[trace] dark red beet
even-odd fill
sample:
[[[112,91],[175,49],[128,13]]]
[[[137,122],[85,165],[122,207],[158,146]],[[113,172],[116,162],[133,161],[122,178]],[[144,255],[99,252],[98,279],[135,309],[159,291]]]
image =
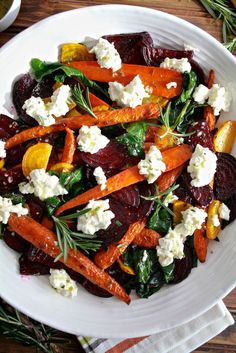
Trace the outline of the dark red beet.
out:
[[[18,188],[18,184],[23,181],[25,180],[25,178],[23,174],[21,166],[20,166],[4,171],[5,170],[0,170],[0,192],[8,192],[16,190]]]
[[[151,60],[150,65],[156,66],[161,64],[160,63],[166,58],[175,58],[179,59],[184,58],[192,59],[193,55],[193,51],[185,50],[178,50],[168,49],[157,47],[155,47],[151,49]]]
[[[44,209],[44,205],[38,198],[33,195],[27,195],[26,198],[27,205],[29,206],[30,212],[30,216],[36,221],[40,223],[43,217]]]
[[[13,232],[8,229],[7,228],[4,232],[3,239],[8,246],[12,249],[20,253],[23,253],[28,248],[29,244],[28,242],[24,240],[24,239],[14,232]]]
[[[188,191],[190,195],[198,206],[206,207],[210,204],[214,197],[213,191],[211,187],[208,185],[206,185],[202,187],[195,187],[191,185],[191,179],[190,175],[187,172],[183,173],[181,177],[183,181],[183,184]]]
[[[175,195],[182,201],[192,204],[194,204],[194,200],[193,199],[189,193],[189,192],[183,184],[183,181],[182,183],[180,182],[179,186],[174,192]]]
[[[113,296],[110,293],[96,285],[89,281],[90,280],[85,279],[85,280],[81,282],[81,285],[90,293],[96,296],[101,297],[107,298]]]
[[[120,240],[125,233],[126,233],[128,229],[128,225],[125,223],[121,223],[116,216],[111,222],[110,226],[105,230],[101,230],[96,233],[97,234],[97,238],[103,242],[103,247],[105,247],[115,242]]]
[[[23,156],[26,150],[26,147],[25,147],[21,145],[14,147],[8,150],[7,150],[5,163],[5,167],[7,168],[15,166],[18,164],[20,164],[22,161]]]
[[[18,122],[7,116],[2,114],[0,114],[0,139],[7,139],[12,136],[13,136],[19,132],[20,130],[20,128]]]
[[[23,254],[19,259],[19,264],[20,268],[19,268],[21,276],[22,275],[45,275],[50,273],[50,269],[49,267],[36,262],[33,262],[28,259],[26,255]]]
[[[125,165],[127,155],[125,150],[122,145],[121,145],[117,142],[115,140],[111,140],[106,147],[93,154],[85,152],[80,152],[80,155],[83,161],[90,166],[95,168],[99,166],[106,170],[113,169],[118,169]]]
[[[175,265],[174,276],[173,280],[169,283],[175,284],[180,282],[187,278],[190,273],[193,266],[193,262],[192,255],[191,251],[187,245],[185,244],[184,250],[185,256],[184,258],[179,260],[175,260]]]
[[[195,148],[197,144],[199,144],[204,147],[208,147],[209,149],[213,151],[213,141],[211,133],[209,127],[208,123],[204,120],[199,120],[201,121],[194,122],[189,128],[187,132],[197,132],[192,135],[186,138],[185,141],[187,143],[194,149]]]
[[[28,73],[22,76],[14,83],[12,93],[12,97],[14,105],[18,114],[26,124],[31,126],[37,125],[37,122],[32,118],[26,114],[22,107],[24,104],[25,100],[29,99],[32,95],[33,90],[38,82]]]
[[[36,85],[33,89],[31,95],[36,97],[47,98],[52,96],[53,92],[53,86],[55,82],[54,78],[52,76],[48,76],[44,78],[39,82]]]
[[[134,185],[135,186],[131,185],[131,186],[126,187],[118,191],[113,193],[111,196],[122,203],[128,206],[137,207],[135,208],[139,207],[140,203],[140,197],[138,188]]]
[[[230,210],[230,217],[229,221],[223,220],[222,223],[222,229],[230,223],[234,221],[236,218],[236,193],[233,195],[228,199],[224,201],[224,202]]]
[[[224,201],[228,199],[233,195],[236,193],[236,161],[235,157],[227,153],[216,153],[217,157],[217,167],[215,175],[215,179],[214,188],[216,199],[221,200],[219,201]]]
[[[192,69],[197,75],[199,80],[199,84],[200,83],[204,85],[207,85],[207,81],[203,70],[201,67],[195,60],[191,59],[190,58],[190,63],[192,67]]]
[[[40,264],[50,268],[62,268],[62,264],[59,262],[54,262],[54,259],[46,254],[44,252],[37,248],[32,245],[31,245],[29,249],[26,254],[28,260],[32,262],[33,263],[40,263]]]

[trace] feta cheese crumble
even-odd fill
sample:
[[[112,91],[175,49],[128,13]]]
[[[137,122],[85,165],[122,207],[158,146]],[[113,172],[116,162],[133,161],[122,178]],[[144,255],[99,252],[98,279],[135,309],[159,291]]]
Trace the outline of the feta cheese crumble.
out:
[[[175,88],[177,87],[177,83],[175,82],[170,82],[166,84],[167,89],[171,89],[172,87]]]
[[[115,82],[109,82],[109,86],[108,91],[110,97],[112,101],[114,101],[120,106],[125,107],[125,106],[129,107],[134,108],[139,105],[142,104],[143,99],[148,97],[151,95],[148,91],[144,86],[141,80],[139,75],[136,75],[132,81],[124,87],[121,83]]]
[[[174,58],[169,58],[167,57],[160,65],[160,67],[168,69],[173,69],[182,73],[186,72],[190,72],[191,70],[191,65],[188,60],[187,58],[178,59]]]
[[[58,177],[54,175],[51,175],[48,173],[43,169],[36,169],[32,171],[31,171],[28,177],[29,181],[27,184],[27,182],[23,182],[19,184],[19,189],[22,194],[34,193],[35,196],[39,197],[39,199],[43,201],[48,198],[50,197],[62,195],[66,194],[69,192],[61,185]]]
[[[153,145],[145,155],[145,159],[140,161],[138,164],[139,172],[140,174],[145,176],[148,182],[148,183],[152,183],[166,170],[166,166],[164,162],[162,160],[162,155],[160,151],[157,147]]]
[[[176,195],[173,194],[173,192],[170,192],[165,198],[163,202],[163,203],[166,207],[170,204],[171,204],[175,201],[179,199]]]
[[[101,149],[105,148],[106,146],[109,142],[109,140],[106,136],[102,135],[101,131],[97,126],[93,126],[89,127],[89,126],[84,125],[79,129],[79,134],[77,138],[77,143],[80,150],[84,152],[88,152],[92,154],[96,153]]]
[[[5,142],[5,141],[0,140],[0,158],[6,158]]]
[[[121,68],[121,64],[122,64],[120,56],[114,45],[114,43],[111,43],[107,40],[103,38],[99,38],[98,42],[96,44],[90,51],[90,53],[95,53],[98,63],[102,68],[111,69],[115,72],[117,71]]]
[[[184,44],[184,50],[187,51],[199,52],[199,49],[192,46],[192,45],[185,43]]]
[[[94,170],[93,175],[94,175],[96,180],[99,185],[101,185],[101,190],[104,190],[106,187],[106,183],[107,179],[103,170],[101,167],[96,167]]]
[[[70,278],[70,277],[64,269],[59,270],[57,269],[50,269],[50,272],[49,281],[52,287],[60,294],[66,297],[73,297],[77,296],[78,290],[78,288],[75,281]]]
[[[220,222],[219,218],[217,214],[216,214],[211,217],[211,218],[213,226],[216,227],[220,226]]]
[[[26,113],[37,121],[39,125],[45,126],[49,126],[55,123],[55,117],[59,117],[66,114],[69,110],[69,101],[71,97],[71,93],[69,85],[63,85],[56,89],[51,97],[50,102],[45,104],[42,98],[33,96],[26,100],[22,108],[26,111]]]
[[[20,203],[13,205],[11,199],[2,197],[0,195],[0,223],[7,224],[9,218],[11,213],[16,213],[18,217],[29,214],[28,213],[28,209],[22,206],[22,204]]]
[[[202,224],[205,220],[208,214],[203,210],[199,208],[195,207],[191,207],[186,210],[182,212],[181,211],[183,218],[182,222],[175,226],[174,230],[170,228],[168,232],[165,237],[159,239],[159,244],[156,249],[157,249],[157,254],[160,264],[164,267],[170,265],[174,259],[180,259],[184,257],[184,244],[186,237],[192,235],[196,229],[201,229]]]
[[[90,200],[86,207],[83,209],[90,209],[88,212],[78,217],[77,228],[78,231],[81,231],[86,234],[92,235],[94,234],[101,229],[105,230],[106,229],[108,228],[111,223],[111,221],[115,216],[113,212],[109,209],[109,200],[107,199],[105,200]]]
[[[192,178],[191,185],[195,187],[199,187],[204,186],[209,184],[213,178],[216,171],[216,166],[217,158],[215,154],[208,148],[203,147],[200,145],[198,143],[188,165],[187,170],[190,174],[191,178]]]
[[[230,209],[223,203],[222,202],[219,208],[219,216],[220,218],[228,221],[230,218]]]
[[[212,89],[208,89],[205,85],[200,84],[195,90],[193,94],[194,101],[195,101],[200,104],[204,104],[207,101],[208,104],[212,107],[214,111],[214,115],[219,115],[221,110],[228,112],[230,108],[231,100],[231,96],[227,89],[224,87],[222,87],[218,84],[213,84]]]

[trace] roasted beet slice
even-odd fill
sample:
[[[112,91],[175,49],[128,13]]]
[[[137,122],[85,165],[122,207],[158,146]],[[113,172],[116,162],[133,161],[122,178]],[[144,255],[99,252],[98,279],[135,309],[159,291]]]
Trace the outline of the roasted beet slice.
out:
[[[131,185],[113,193],[111,196],[122,203],[128,206],[137,207],[135,208],[139,207],[140,203],[140,196],[138,188],[135,186]]]
[[[227,153],[216,153],[217,157],[217,167],[215,175],[215,179],[214,188],[216,199],[221,200],[219,201],[224,201],[228,199],[233,195],[236,193],[236,161],[235,157]]]
[[[116,216],[111,222],[110,226],[105,230],[101,230],[96,233],[97,234],[97,238],[103,242],[103,245],[101,246],[105,247],[115,242],[120,240],[125,233],[126,233],[128,229],[128,225],[125,223],[121,223],[121,220],[120,222]]]
[[[81,285],[90,293],[96,296],[101,297],[107,298],[113,296],[110,293],[89,281],[90,280],[85,279],[85,280],[81,282]]]
[[[150,65],[151,61],[151,56],[152,52],[151,50],[153,46],[153,40],[148,32],[141,32],[137,33],[130,33],[110,35],[102,36],[110,42],[112,42],[119,53],[123,63],[134,64],[146,65]]]
[[[117,142],[115,140],[111,140],[105,148],[101,149],[96,153],[92,154],[87,152],[80,152],[80,155],[83,161],[90,166],[95,168],[99,166],[106,170],[113,169],[118,169],[125,165],[127,155],[125,150],[122,145],[121,145]]]
[[[184,58],[192,59],[193,55],[193,51],[187,50],[178,50],[168,49],[159,47],[156,47],[149,49],[151,53],[150,55],[151,57],[150,63],[149,65],[157,66],[158,65],[166,58],[175,58],[179,59]]]
[[[197,144],[199,144],[204,147],[208,147],[209,149],[213,151],[213,141],[211,133],[209,127],[208,123],[204,120],[200,120],[200,121],[195,122],[189,127],[188,132],[195,132],[194,134],[186,138],[185,140],[193,149],[195,148]]]
[[[39,82],[36,85],[33,89],[31,95],[36,97],[47,98],[52,96],[53,92],[53,86],[55,82],[54,78],[52,76],[48,75]]]
[[[19,263],[20,269],[19,267],[20,273],[20,274],[25,275],[45,275],[50,273],[50,268],[37,262],[33,262],[29,260],[27,256],[23,254],[19,259]]]
[[[15,166],[18,164],[20,164],[22,161],[23,156],[26,150],[26,147],[22,145],[18,145],[20,146],[17,146],[7,150],[5,163],[5,167],[7,168]]]
[[[62,263],[58,262],[54,262],[54,259],[39,249],[31,245],[26,254],[27,259],[33,263],[38,263],[49,268],[61,268],[63,267]]]
[[[18,184],[23,181],[25,180],[25,178],[23,174],[21,166],[19,166],[11,169],[5,170],[0,170],[0,192],[8,192],[16,190],[18,188]]]
[[[191,197],[192,197],[196,204],[203,207],[207,207],[211,202],[213,200],[214,196],[212,188],[208,185],[202,186],[204,187],[195,187],[191,185],[191,177],[189,173],[185,172],[184,172],[181,177],[184,185],[188,191]]]
[[[8,246],[12,249],[20,253],[21,253],[25,252],[29,245],[29,243],[17,234],[14,232],[12,232],[8,229],[7,228],[4,232],[3,239]]]
[[[175,284],[180,282],[187,278],[191,271],[193,266],[193,262],[192,253],[188,245],[186,244],[185,243],[184,250],[185,256],[184,258],[179,260],[175,260],[175,264],[174,277],[170,283]]]
[[[31,194],[30,195],[26,195],[26,201],[29,208],[30,214],[30,215],[35,221],[40,222],[41,222],[43,215],[45,207],[43,202],[38,199],[38,198]]]
[[[7,139],[12,136],[13,136],[18,133],[19,133],[20,129],[18,122],[7,116],[3,114],[0,114],[0,139]]]
[[[236,193],[233,195],[228,199],[224,201],[224,202],[230,210],[230,217],[229,221],[223,220],[222,223],[222,229],[226,227],[229,223],[233,222],[236,218]]]
[[[194,204],[194,201],[192,197],[189,192],[184,185],[183,182],[182,182],[178,188],[174,191],[174,194],[182,201],[192,204]]]

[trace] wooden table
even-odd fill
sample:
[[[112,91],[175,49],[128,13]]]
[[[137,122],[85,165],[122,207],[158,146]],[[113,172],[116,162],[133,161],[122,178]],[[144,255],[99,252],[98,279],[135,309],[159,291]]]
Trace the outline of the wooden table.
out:
[[[112,3],[108,0],[100,1],[87,1],[79,0],[75,1],[67,0],[22,0],[22,5],[20,13],[17,19],[13,25],[3,33],[0,33],[0,47],[18,33],[36,22],[53,14],[63,11],[86,6]],[[214,21],[205,11],[200,5],[198,1],[190,0],[175,0],[171,1],[161,0],[132,0],[124,1],[116,0],[115,3],[145,6],[167,12],[178,16],[198,26],[207,31],[216,38],[220,40],[221,27],[220,23]],[[236,353],[236,325],[229,328],[206,344],[195,351],[195,353],[201,353],[205,352],[212,353]],[[26,348],[0,337],[0,353],[33,353],[37,351],[30,348]],[[236,289],[224,299],[225,303],[236,320]],[[75,338],[71,336],[71,344],[63,346],[63,353],[83,353],[82,349]]]

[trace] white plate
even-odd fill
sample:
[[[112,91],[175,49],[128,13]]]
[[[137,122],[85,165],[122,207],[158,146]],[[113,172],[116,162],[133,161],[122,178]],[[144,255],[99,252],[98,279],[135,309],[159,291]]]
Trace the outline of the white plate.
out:
[[[225,229],[220,238],[220,243],[212,242],[206,263],[198,266],[186,280],[177,285],[166,287],[148,299],[133,298],[132,303],[128,306],[114,298],[102,299],[88,293],[80,287],[78,298],[68,299],[60,296],[49,286],[47,277],[32,277],[28,280],[23,280],[18,272],[18,255],[0,242],[0,295],[11,304],[28,315],[44,323],[64,331],[76,334],[82,334],[99,337],[129,337],[140,336],[171,328],[188,321],[208,309],[229,292],[236,285],[236,258],[235,223]],[[209,35],[195,26],[168,14],[144,8],[121,5],[109,5],[84,8],[63,13],[47,18],[17,36],[1,49],[0,54],[1,71],[0,90],[0,106],[7,110],[11,109],[11,103],[9,97],[12,82],[18,75],[27,71],[31,58],[37,57],[41,59],[56,61],[58,54],[58,46],[64,42],[75,42],[82,41],[86,35],[93,37],[113,33],[146,31],[150,32],[156,44],[176,48],[182,48],[184,42],[200,49],[196,54],[197,61],[207,70],[214,68],[218,82],[230,86],[233,94],[233,82],[236,82],[236,61],[233,57],[222,45]],[[236,102],[234,98],[230,113],[224,116],[232,119],[236,117]]]

